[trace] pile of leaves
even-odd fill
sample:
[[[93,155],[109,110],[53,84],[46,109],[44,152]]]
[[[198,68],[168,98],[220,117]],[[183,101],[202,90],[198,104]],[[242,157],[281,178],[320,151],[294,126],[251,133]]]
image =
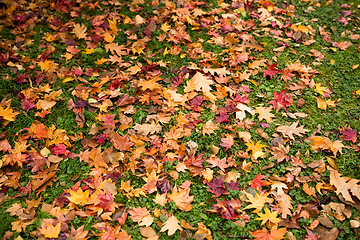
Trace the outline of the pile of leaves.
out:
[[[359,156],[360,144],[358,140],[360,83],[359,58],[360,23],[359,6],[340,1],[286,1],[254,0],[217,1],[169,0],[95,1],[65,0],[43,1],[3,0],[0,4],[0,61],[1,67],[0,98],[0,235],[5,239],[200,239],[358,239],[360,223],[360,181]]]

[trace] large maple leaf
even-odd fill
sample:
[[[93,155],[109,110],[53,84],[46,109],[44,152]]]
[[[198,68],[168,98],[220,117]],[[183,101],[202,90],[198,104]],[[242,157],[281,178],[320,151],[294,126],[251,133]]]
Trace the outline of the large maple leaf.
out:
[[[70,189],[69,192],[71,196],[70,197],[66,197],[73,203],[79,205],[83,205],[87,204],[87,203],[89,199],[89,190],[83,191],[82,188],[78,188],[77,192]]]
[[[277,219],[278,212],[276,211],[272,212],[267,208],[265,208],[265,214],[261,213],[257,213],[259,216],[259,218],[254,219],[256,220],[260,220],[262,221],[261,225],[262,225],[268,222],[276,225],[277,224],[282,220],[278,218]]]
[[[273,122],[272,118],[276,116],[274,114],[270,112],[273,108],[272,106],[269,107],[256,107],[255,113],[258,113],[259,115],[259,121],[262,121],[260,120],[265,119],[267,123],[271,123]]]
[[[113,133],[111,137],[112,137],[111,140],[113,143],[115,148],[119,150],[120,151],[126,151],[130,150],[131,146],[133,146],[133,144],[129,139],[129,137],[127,133],[125,136],[121,137],[118,133]]]
[[[231,206],[230,201],[225,200],[223,201],[216,199],[217,202],[218,203],[213,205],[213,210],[217,212],[218,212],[219,216],[225,219],[231,220],[239,218],[239,216],[232,205]],[[240,205],[241,207],[241,204]]]
[[[224,181],[222,176],[220,177],[214,178],[212,182],[206,182],[206,184],[211,188],[206,190],[213,193],[217,197],[218,197],[223,194],[227,192],[227,190],[225,186],[224,185]]]
[[[190,92],[195,90],[198,91],[202,91],[203,93],[212,91],[210,85],[214,83],[211,79],[210,81],[209,78],[201,73],[199,72],[197,72],[188,82],[184,90],[186,92]]]
[[[263,77],[265,78],[266,76],[270,76],[270,78],[271,80],[273,76],[276,76],[276,74],[282,72],[278,69],[276,69],[277,64],[274,64],[266,66],[269,67],[265,70],[263,70]]]
[[[60,234],[60,230],[61,222],[60,222],[55,226],[54,226],[51,224],[42,224],[41,228],[39,228],[40,233],[44,235],[47,238],[58,238],[59,234]]]
[[[256,209],[252,212],[256,213],[260,212],[265,205],[265,203],[270,203],[274,200],[272,198],[268,198],[268,193],[267,193],[263,191],[259,192],[260,193],[255,192],[255,196],[252,195],[252,194],[245,191],[241,191],[246,195],[247,199],[245,201],[250,203],[246,208],[245,206],[244,210],[247,209],[252,209],[250,208]]]
[[[73,32],[78,39],[82,39],[86,37],[86,35],[87,27],[83,24],[76,23],[74,26],[74,28],[72,32]]]
[[[351,128],[346,128],[343,130],[339,132],[344,135],[343,138],[344,141],[352,141],[354,144],[357,140],[357,130],[356,128],[352,130]]]
[[[293,102],[293,99],[291,95],[287,94],[285,94],[285,90],[284,90],[279,93],[278,94],[275,90],[274,94],[274,100],[268,102],[268,104],[273,104],[274,109],[276,109],[276,111],[280,110],[281,108],[285,110],[286,112],[286,107],[289,106],[291,106]]]
[[[181,210],[185,211],[189,211],[193,208],[192,207],[190,203],[193,201],[194,197],[195,196],[189,196],[190,190],[190,188],[188,188],[184,190],[178,191],[177,187],[175,186],[171,194],[168,193],[167,196],[170,199],[175,202],[176,206]]]
[[[6,120],[11,121],[15,121],[15,117],[20,113],[13,112],[13,108],[12,110],[9,105],[5,110],[0,104],[0,117],[1,117]]]

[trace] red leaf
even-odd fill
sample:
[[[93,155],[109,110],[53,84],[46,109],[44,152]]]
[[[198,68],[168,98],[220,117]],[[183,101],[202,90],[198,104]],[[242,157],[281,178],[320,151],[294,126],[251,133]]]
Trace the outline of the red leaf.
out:
[[[131,96],[130,97],[128,93],[127,93],[119,99],[116,104],[118,106],[123,106],[127,105],[132,104],[136,101],[136,98]]]
[[[224,147],[225,147],[225,151],[226,151],[231,148],[234,143],[234,137],[233,139],[232,135],[229,134],[225,137],[227,138],[221,138],[222,143],[220,145]]]
[[[239,216],[234,209],[229,203],[229,202],[225,200],[223,201],[216,199],[218,203],[214,205],[213,204],[213,209],[219,213],[220,217],[230,220],[237,219]]]
[[[346,141],[352,141],[354,144],[357,140],[357,129],[351,130],[351,128],[345,128],[345,130],[339,132],[344,135],[344,136],[343,140]]]
[[[229,115],[226,115],[228,114],[222,112],[221,114],[220,112],[220,116],[215,116],[216,120],[216,123],[226,122],[229,121]]]
[[[269,104],[273,104],[274,109],[276,109],[278,110],[277,106],[279,103],[286,112],[286,106],[291,106],[293,102],[293,99],[291,95],[285,94],[285,89],[278,94],[277,93],[275,90],[274,95],[274,100],[267,103]]]
[[[224,181],[222,176],[216,178],[214,178],[212,183],[208,182],[205,183],[211,188],[207,190],[213,193],[217,197],[218,197],[223,194],[227,192],[227,190],[224,185]]]
[[[281,72],[280,70],[276,69],[277,64],[272,64],[274,65],[268,65],[268,69],[267,70],[263,70],[263,77],[265,78],[266,76],[270,76],[270,78],[271,80],[273,76],[276,76],[276,74]]]
[[[260,187],[265,185],[265,184],[262,180],[265,176],[260,175],[260,172],[253,180],[250,186],[250,187],[255,188]]]

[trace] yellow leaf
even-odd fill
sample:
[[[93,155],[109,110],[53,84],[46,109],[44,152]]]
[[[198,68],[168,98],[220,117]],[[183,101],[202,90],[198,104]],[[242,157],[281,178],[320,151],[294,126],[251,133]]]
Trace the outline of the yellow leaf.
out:
[[[2,118],[9,121],[13,121],[15,120],[14,118],[20,113],[14,113],[12,109],[11,109],[9,105],[5,110],[0,104],[0,117],[4,117]]]
[[[113,42],[115,38],[108,32],[105,32],[103,35],[104,40],[107,42],[112,43]]]
[[[163,24],[162,25],[160,29],[165,32],[168,32],[170,30],[171,26],[170,25],[169,26],[167,22]]]
[[[86,190],[84,193],[83,191],[80,187],[76,192],[70,189],[70,191],[69,191],[71,195],[70,197],[66,197],[73,203],[79,205],[85,205],[87,202],[89,198],[89,190]]]
[[[101,65],[109,60],[105,59],[106,58],[100,58],[102,59],[98,59],[95,63],[95,64],[100,65]]]
[[[334,65],[335,64],[335,60],[331,59],[330,62],[331,65]]]
[[[112,20],[108,19],[109,26],[112,31],[117,32],[118,28],[117,30],[117,19],[113,18]]]
[[[62,82],[64,83],[69,82],[74,80],[74,78],[70,77],[66,77],[65,80],[64,78]]]
[[[252,155],[255,156],[261,156],[264,155],[260,153],[262,153],[262,148],[266,146],[264,145],[263,144],[262,146],[261,141],[258,141],[255,145],[254,142],[252,140],[249,142],[244,144],[249,147],[248,148],[245,152],[252,151]]]
[[[91,49],[85,49],[84,53],[83,51],[82,53],[87,54],[92,54],[94,52],[94,48],[89,48]]]
[[[327,108],[327,106],[326,101],[321,98],[317,98],[317,107],[321,109],[326,110]]]
[[[277,219],[278,211],[272,212],[267,208],[265,208],[265,214],[260,213],[256,213],[259,215],[259,218],[254,219],[257,220],[262,220],[261,226],[262,225],[268,222],[276,225],[282,220],[278,218]]]

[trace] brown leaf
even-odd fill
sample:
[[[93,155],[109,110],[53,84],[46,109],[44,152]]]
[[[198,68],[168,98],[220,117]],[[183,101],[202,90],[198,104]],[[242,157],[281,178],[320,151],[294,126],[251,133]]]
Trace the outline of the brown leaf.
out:
[[[276,131],[280,132],[284,135],[286,135],[291,138],[289,139],[295,140],[293,134],[300,136],[303,136],[300,134],[303,134],[309,131],[309,130],[303,128],[303,126],[297,127],[298,123],[299,122],[295,122],[290,125],[283,125],[276,128]]]
[[[120,151],[126,151],[130,150],[131,146],[133,146],[133,144],[129,139],[129,137],[127,133],[124,137],[121,136],[117,133],[112,133],[111,136],[111,140],[114,145],[114,147]]]

